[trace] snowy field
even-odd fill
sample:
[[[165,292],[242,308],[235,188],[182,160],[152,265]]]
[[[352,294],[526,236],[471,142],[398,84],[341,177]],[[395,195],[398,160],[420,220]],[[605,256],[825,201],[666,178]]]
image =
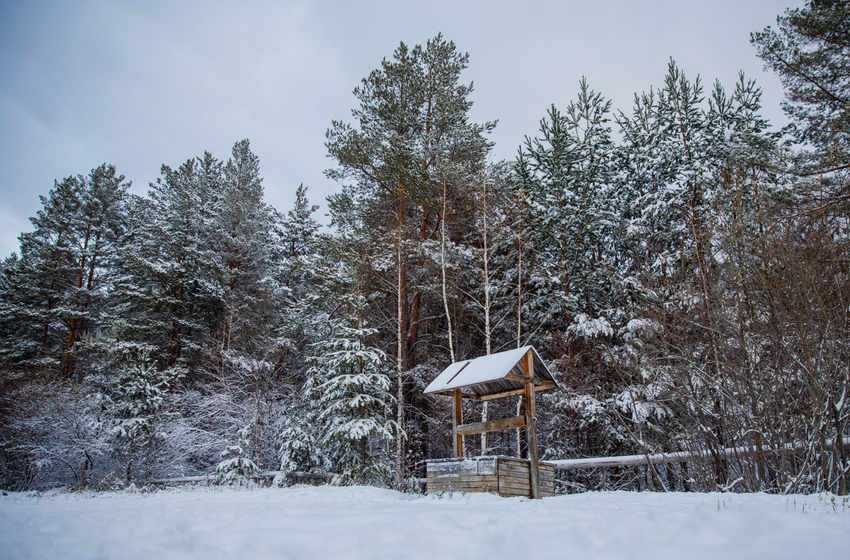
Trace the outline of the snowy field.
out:
[[[479,494],[421,497],[372,488],[297,487],[288,489],[203,489],[138,493],[64,494],[44,495],[10,494],[0,498],[0,558],[11,559],[297,559],[476,559],[611,559],[844,558],[850,557],[850,508],[816,496],[791,496],[718,494],[592,493],[536,500]]]

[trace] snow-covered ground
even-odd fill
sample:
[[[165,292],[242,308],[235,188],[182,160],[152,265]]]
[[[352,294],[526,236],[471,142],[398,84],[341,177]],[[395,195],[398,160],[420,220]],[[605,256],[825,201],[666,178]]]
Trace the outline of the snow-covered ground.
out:
[[[482,494],[419,497],[373,488],[299,487],[284,489],[204,489],[143,493],[85,493],[42,495],[11,494],[0,498],[0,559],[169,559],[173,558],[296,559],[474,559],[641,558],[664,559],[850,558],[850,505],[833,505],[823,497],[725,494],[589,493],[535,501]]]

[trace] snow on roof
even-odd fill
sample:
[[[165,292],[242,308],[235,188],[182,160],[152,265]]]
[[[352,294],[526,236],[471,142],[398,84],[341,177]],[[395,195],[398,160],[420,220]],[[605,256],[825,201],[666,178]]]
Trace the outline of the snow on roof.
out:
[[[522,388],[523,384],[517,381],[512,381],[505,378],[511,373],[521,376],[525,375],[523,361],[524,357],[528,351],[532,351],[534,359],[534,378],[551,382],[553,389],[556,384],[553,377],[533,346],[526,346],[520,348],[483,356],[470,360],[455,362],[449,366],[428,385],[424,393],[439,393],[461,388],[472,387],[474,393],[480,396],[494,394]]]

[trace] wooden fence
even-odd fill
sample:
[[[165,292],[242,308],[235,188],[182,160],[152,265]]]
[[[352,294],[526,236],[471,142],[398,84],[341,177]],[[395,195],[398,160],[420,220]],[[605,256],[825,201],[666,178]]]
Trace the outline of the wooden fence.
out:
[[[792,451],[796,452],[808,448],[809,444],[790,444],[777,448],[764,448],[760,450],[750,447],[744,447],[726,448],[718,452],[713,453],[709,451],[679,452],[650,454],[619,456],[560,460],[547,460],[547,463],[552,464],[556,470],[571,470],[587,468],[617,467],[677,463],[697,459],[711,459],[718,455],[728,458],[738,458],[761,454],[768,454]],[[833,447],[833,440],[825,440],[826,448]],[[850,445],[850,438],[843,438],[843,445]]]

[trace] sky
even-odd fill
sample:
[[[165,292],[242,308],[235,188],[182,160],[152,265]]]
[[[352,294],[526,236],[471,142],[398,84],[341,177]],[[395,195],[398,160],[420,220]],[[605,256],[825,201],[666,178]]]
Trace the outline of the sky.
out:
[[[351,90],[402,43],[423,44],[440,32],[471,58],[461,80],[474,83],[472,121],[498,120],[492,159],[512,159],[525,136],[534,136],[551,103],[564,108],[576,95],[581,77],[613,103],[614,110],[630,111],[634,94],[661,85],[671,56],[690,78],[700,76],[708,92],[716,79],[731,90],[741,69],[764,89],[762,114],[778,127],[788,123],[779,107],[784,95],[779,79],[765,70],[749,41],[750,33],[775,24],[777,15],[803,2],[790,0],[642,1],[638,0],[554,1],[319,1],[85,1],[0,0],[0,259],[18,250],[18,234],[31,230],[30,221],[55,182],[110,162],[134,184],[130,192],[144,196],[164,164],[174,167],[207,151],[226,161],[235,142],[247,137],[260,162],[267,202],[284,212],[290,210],[298,184],[306,184],[311,202],[321,205],[317,218],[326,222],[324,199],[339,187],[323,174],[333,164],[324,148],[325,132],[333,119],[348,120],[356,102]]]

